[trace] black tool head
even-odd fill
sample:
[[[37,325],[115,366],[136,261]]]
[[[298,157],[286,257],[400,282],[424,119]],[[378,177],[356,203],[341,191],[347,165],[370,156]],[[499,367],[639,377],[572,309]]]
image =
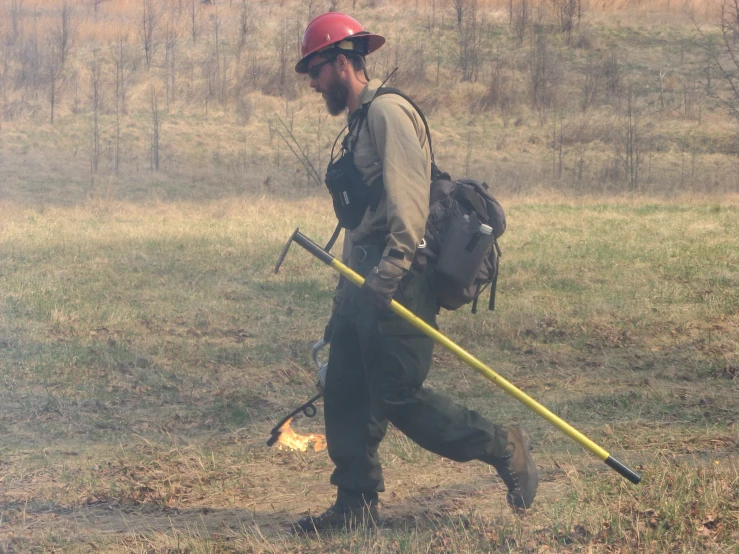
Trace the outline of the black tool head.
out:
[[[266,445],[271,447],[272,446],[276,443],[281,433],[281,431],[277,430],[273,430],[269,439],[267,440]]]
[[[285,258],[288,252],[289,248],[293,241],[295,237],[299,232],[299,228],[296,228],[285,245],[276,264],[275,269],[275,273],[278,273],[279,269]]]

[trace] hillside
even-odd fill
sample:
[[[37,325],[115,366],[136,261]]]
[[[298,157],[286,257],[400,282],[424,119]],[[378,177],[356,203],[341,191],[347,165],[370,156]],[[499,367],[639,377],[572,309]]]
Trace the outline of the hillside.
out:
[[[323,186],[311,180],[284,140],[287,126],[320,174],[343,118],[329,118],[320,100],[292,69],[299,56],[299,37],[310,18],[333,7],[352,12],[365,26],[388,37],[387,45],[368,59],[371,74],[383,78],[398,66],[391,83],[414,95],[430,120],[439,163],[456,175],[469,174],[488,180],[501,195],[556,190],[571,194],[718,194],[739,191],[737,123],[721,100],[735,101],[711,58],[711,48],[720,48],[718,3],[639,2],[431,0],[404,1],[378,0],[292,2],[161,0],[73,2],[2,0],[0,35],[0,199],[26,205],[75,204],[92,197],[131,201],[222,198],[246,194],[312,194]]]

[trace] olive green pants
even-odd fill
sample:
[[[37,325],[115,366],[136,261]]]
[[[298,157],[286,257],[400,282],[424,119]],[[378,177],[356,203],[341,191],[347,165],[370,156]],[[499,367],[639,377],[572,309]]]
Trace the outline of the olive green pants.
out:
[[[353,499],[371,499],[384,490],[382,471],[377,452],[389,422],[422,447],[441,456],[461,462],[479,459],[487,461],[505,456],[507,432],[480,415],[423,386],[431,364],[434,342],[391,311],[375,308],[355,285],[347,283],[333,321],[324,399],[326,433],[329,454],[336,467],[330,482],[339,488],[339,501],[349,502]],[[436,302],[433,290],[433,269],[413,267],[403,278],[394,299],[435,327]],[[382,245],[356,247],[349,264],[364,277],[379,262]]]

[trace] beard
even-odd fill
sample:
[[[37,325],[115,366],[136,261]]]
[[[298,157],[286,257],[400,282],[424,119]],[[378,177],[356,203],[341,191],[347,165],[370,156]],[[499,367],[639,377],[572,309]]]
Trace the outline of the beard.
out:
[[[346,108],[349,91],[348,87],[339,80],[338,75],[334,73],[332,81],[323,94],[329,113],[333,116],[337,116],[343,112]]]

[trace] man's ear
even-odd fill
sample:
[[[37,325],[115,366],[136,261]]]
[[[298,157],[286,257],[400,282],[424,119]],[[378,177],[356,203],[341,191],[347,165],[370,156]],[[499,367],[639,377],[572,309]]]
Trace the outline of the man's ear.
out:
[[[346,69],[349,64],[349,61],[344,54],[339,54],[336,58],[336,62],[338,62],[338,69],[342,70]]]

